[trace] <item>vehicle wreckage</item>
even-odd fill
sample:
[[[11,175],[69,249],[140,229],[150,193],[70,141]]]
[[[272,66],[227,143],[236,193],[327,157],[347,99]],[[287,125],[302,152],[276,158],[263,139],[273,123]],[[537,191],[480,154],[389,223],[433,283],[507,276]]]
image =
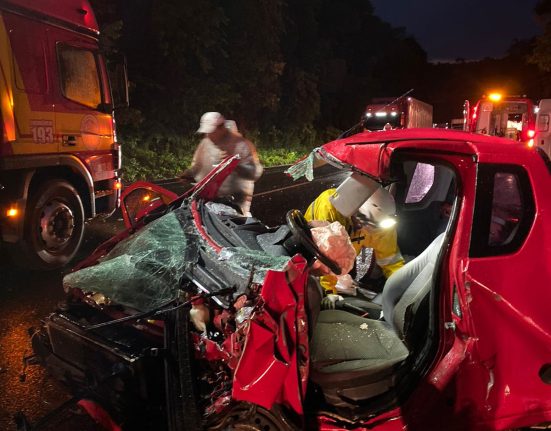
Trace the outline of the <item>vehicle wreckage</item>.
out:
[[[357,134],[325,144],[289,170],[290,175],[312,177],[316,164],[325,163],[393,189],[397,207],[399,246],[408,263],[386,281],[379,300],[383,318],[372,319],[344,310],[320,310],[321,297],[308,267],[318,259],[338,273],[340,268],[315,247],[300,211],[285,210],[287,224],[272,228],[215,202],[216,189],[239,161],[229,158],[189,192],[179,197],[152,184],[136,183],[125,190],[122,207],[127,229],[102,245],[63,280],[68,299],[31,334],[35,358],[74,393],[83,407],[108,429],[227,430],[290,430],[507,429],[533,426],[551,421],[551,319],[547,308],[551,301],[551,235],[550,164],[544,153],[501,138],[437,129],[411,129]]]

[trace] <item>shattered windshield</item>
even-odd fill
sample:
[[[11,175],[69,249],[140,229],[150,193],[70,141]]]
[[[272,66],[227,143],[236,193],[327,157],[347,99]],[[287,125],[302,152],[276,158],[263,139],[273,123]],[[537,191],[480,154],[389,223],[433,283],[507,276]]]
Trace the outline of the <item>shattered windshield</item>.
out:
[[[64,289],[77,288],[85,292],[95,292],[103,294],[113,302],[134,308],[141,311],[150,311],[177,298],[180,285],[185,274],[193,273],[193,266],[200,264],[201,252],[208,254],[221,265],[227,280],[231,280],[231,286],[235,286],[238,292],[243,290],[249,282],[262,283],[269,270],[283,271],[291,258],[284,256],[275,256],[241,247],[226,247],[217,255],[213,249],[207,245],[193,224],[185,201],[183,206],[163,216],[147,225],[135,234],[121,241],[96,265],[88,267],[67,275],[64,279]]]
[[[88,267],[67,275],[64,279],[65,288],[78,288],[86,292],[90,291],[102,293],[114,302],[144,311],[151,310],[177,297],[179,282],[187,265],[194,263],[198,255],[196,245],[184,232],[178,219],[178,209],[150,223],[137,233],[120,242],[96,265]]]

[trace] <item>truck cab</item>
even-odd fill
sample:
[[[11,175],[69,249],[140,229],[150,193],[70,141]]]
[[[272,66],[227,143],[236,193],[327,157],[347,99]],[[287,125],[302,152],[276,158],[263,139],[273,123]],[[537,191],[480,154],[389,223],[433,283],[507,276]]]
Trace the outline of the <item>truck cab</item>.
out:
[[[431,105],[411,97],[402,97],[398,98],[374,98],[370,104],[366,106],[361,122],[364,129],[370,131],[383,130],[385,127],[393,129],[412,128],[428,128],[432,127],[433,109]]]
[[[51,269],[63,266],[75,256],[83,237],[85,220],[101,214],[109,215],[118,207],[120,195],[120,147],[116,140],[113,112],[114,105],[106,63],[98,44],[99,28],[89,2],[80,0],[31,2],[27,0],[0,1],[0,71],[2,78],[0,89],[0,125],[2,132],[0,143],[0,241],[9,248],[13,249],[16,263],[28,268]]]

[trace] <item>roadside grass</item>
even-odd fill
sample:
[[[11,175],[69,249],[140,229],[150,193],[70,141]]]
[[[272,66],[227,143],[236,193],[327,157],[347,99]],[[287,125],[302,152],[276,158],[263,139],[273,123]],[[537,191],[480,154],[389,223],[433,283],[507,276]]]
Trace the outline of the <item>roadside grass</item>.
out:
[[[122,160],[123,182],[127,184],[140,180],[149,181],[176,177],[184,171],[191,163],[195,148],[199,141],[197,135],[163,142],[149,140],[149,141],[122,139],[122,148],[123,156]],[[306,155],[314,148],[333,139],[338,135],[338,131],[333,130],[318,134],[309,128],[298,132],[286,134],[273,130],[266,133],[254,132],[245,136],[256,144],[260,160],[265,167],[269,167],[290,164]]]

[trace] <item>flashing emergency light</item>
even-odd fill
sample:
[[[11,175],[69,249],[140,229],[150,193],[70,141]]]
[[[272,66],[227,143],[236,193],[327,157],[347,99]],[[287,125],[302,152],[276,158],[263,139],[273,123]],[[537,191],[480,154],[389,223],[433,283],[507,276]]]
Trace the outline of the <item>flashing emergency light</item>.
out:
[[[488,96],[488,98],[492,101],[497,102],[501,100],[502,98],[502,94],[498,93],[490,93]]]
[[[535,135],[535,131],[533,130],[528,130],[527,133],[528,138],[533,138]]]
[[[143,196],[142,200],[143,202],[147,202],[151,200],[151,196],[148,194],[144,196]]]
[[[122,189],[122,183],[120,181],[116,181],[118,182],[115,182],[114,187],[115,190],[119,190]]]
[[[527,144],[529,148],[532,148],[534,145],[534,139],[529,139],[528,143]]]
[[[6,212],[7,217],[14,218],[15,216],[16,218],[19,213],[18,209],[11,207],[13,208],[9,208]]]

